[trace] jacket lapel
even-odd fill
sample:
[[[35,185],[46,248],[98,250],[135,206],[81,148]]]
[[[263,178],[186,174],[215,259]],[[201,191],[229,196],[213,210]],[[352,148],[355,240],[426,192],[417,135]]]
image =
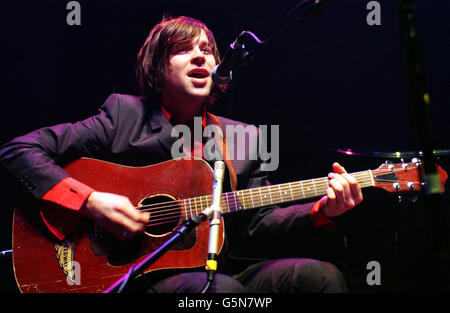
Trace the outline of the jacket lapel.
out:
[[[171,136],[172,131],[173,127],[170,121],[168,121],[159,107],[155,108],[153,114],[151,115],[150,122],[152,129],[157,135],[157,139],[165,153],[168,159],[172,158],[171,157],[171,150],[173,145],[179,138]]]

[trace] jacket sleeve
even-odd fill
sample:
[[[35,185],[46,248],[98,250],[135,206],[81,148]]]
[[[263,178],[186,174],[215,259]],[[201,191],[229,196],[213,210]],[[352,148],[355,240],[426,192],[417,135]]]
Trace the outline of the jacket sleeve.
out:
[[[3,172],[14,180],[18,182],[29,195],[36,200],[41,200],[38,204],[48,204],[40,207],[40,215],[48,230],[60,240],[64,239],[76,226],[80,218],[77,213],[73,214],[68,211],[76,212],[80,209],[88,197],[94,190],[88,186],[72,178],[62,167],[66,164],[81,157],[100,157],[108,148],[115,134],[115,126],[118,120],[119,100],[118,95],[111,95],[100,108],[98,114],[78,122],[61,124],[49,127],[45,127],[14,139],[2,147],[0,151],[0,165]]]
[[[0,165],[2,169],[33,195],[34,199],[40,199],[57,184],[69,176],[62,166],[81,157],[90,157],[101,154],[110,144],[115,132],[115,124],[118,118],[118,99],[117,95],[111,95],[101,107],[97,115],[78,122],[61,124],[49,127],[45,127],[14,139],[0,148]]]

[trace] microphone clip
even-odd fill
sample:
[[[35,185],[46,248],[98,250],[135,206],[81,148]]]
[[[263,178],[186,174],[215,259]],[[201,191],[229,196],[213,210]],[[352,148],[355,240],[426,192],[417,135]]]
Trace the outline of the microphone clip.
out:
[[[214,68],[212,72],[212,76],[215,83],[220,84],[225,84],[229,83],[232,79],[232,73],[236,68],[241,67],[249,63],[255,49],[250,49],[251,44],[248,38],[252,39],[254,43],[261,45],[263,42],[257,38],[258,37],[249,31],[242,31],[238,36],[233,43],[231,43],[223,58],[221,63]]]

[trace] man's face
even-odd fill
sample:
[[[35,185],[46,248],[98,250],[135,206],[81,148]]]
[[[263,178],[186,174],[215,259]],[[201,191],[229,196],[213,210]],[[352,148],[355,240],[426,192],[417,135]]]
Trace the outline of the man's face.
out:
[[[212,85],[211,72],[216,64],[214,56],[211,51],[211,47],[206,33],[202,30],[200,35],[192,40],[192,42],[175,46],[169,58],[169,65],[166,73],[164,76],[162,92],[166,99],[174,98],[179,99],[182,97],[188,97],[196,100],[203,101],[208,97]]]

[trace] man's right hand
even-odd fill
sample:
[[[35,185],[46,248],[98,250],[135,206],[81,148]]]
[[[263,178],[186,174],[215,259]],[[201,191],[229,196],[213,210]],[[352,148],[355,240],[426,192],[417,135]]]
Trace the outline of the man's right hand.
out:
[[[85,205],[81,208],[80,213],[92,220],[96,224],[116,237],[121,240],[125,240],[130,239],[138,233],[143,231],[148,223],[150,217],[150,213],[141,211],[133,205],[127,197],[122,196],[110,193],[98,192],[92,192],[86,201]]]

